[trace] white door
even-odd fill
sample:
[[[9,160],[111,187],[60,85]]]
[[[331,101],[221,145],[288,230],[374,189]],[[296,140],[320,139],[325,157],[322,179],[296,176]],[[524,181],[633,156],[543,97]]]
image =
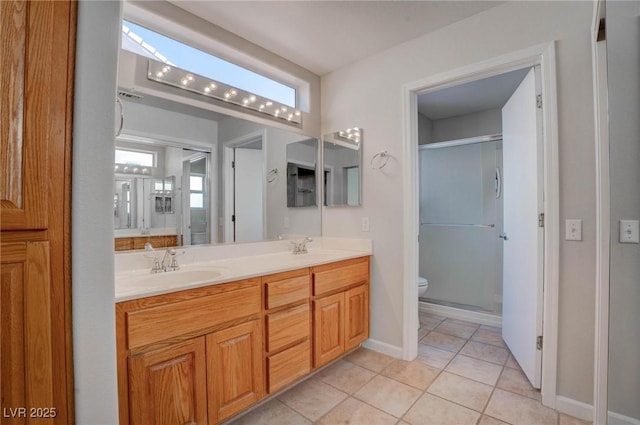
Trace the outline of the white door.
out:
[[[541,110],[536,106],[539,87],[536,71],[533,67],[502,109],[503,147],[504,234],[503,289],[503,320],[502,337],[534,388],[541,388],[542,351],[537,349],[537,337],[542,336],[543,274],[543,229],[539,225],[539,214],[543,212],[542,185],[542,130]]]
[[[234,187],[235,209],[235,242],[241,242],[258,241],[263,239],[263,153],[261,149],[251,149],[235,148],[235,183]]]

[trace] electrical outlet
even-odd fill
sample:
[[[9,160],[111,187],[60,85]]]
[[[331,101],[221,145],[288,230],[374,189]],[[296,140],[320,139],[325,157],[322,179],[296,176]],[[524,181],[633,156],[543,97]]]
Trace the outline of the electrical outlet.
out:
[[[639,232],[639,220],[620,220],[620,227],[619,231],[620,235],[619,236],[620,243],[640,243]]]
[[[369,232],[370,228],[370,226],[369,217],[362,217],[361,228],[362,231],[365,232]]]
[[[582,241],[582,220],[578,219],[567,219],[565,223],[565,240],[572,241]]]

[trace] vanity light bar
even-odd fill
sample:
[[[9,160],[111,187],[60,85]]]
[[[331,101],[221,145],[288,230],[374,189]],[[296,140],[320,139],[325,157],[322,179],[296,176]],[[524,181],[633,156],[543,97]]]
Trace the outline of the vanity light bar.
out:
[[[354,128],[350,128],[344,131],[339,131],[335,133],[335,136],[346,141],[352,141],[350,142],[360,143],[362,134],[361,128],[355,127]]]
[[[296,124],[300,124],[302,120],[300,111],[280,103],[225,84],[181,69],[165,63],[149,60],[148,73],[147,79],[154,81],[240,106],[258,112],[266,114],[272,117]]]
[[[151,167],[147,167],[134,164],[117,164],[117,162],[114,166],[114,172],[117,174],[128,174],[147,175],[151,175]]]

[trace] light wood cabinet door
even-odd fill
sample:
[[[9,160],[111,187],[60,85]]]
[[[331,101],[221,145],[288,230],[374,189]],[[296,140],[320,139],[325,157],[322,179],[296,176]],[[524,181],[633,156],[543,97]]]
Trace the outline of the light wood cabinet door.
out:
[[[21,407],[54,407],[51,324],[49,242],[44,242],[1,243],[0,291],[0,389],[2,396],[1,406],[5,420],[12,410]],[[27,423],[28,418],[14,417],[7,423],[16,424]],[[52,424],[54,419],[38,419],[38,423]]]
[[[339,293],[334,295],[314,300],[314,365],[316,368],[325,364],[341,355],[345,350],[344,327],[345,314],[344,297],[344,293]]]
[[[210,424],[215,424],[239,412],[262,398],[264,391],[262,320],[255,320],[209,334],[206,338],[209,420]]]
[[[0,221],[2,230],[43,229],[48,227],[48,188],[49,157],[51,148],[60,141],[60,134],[64,135],[64,115],[66,107],[66,64],[68,49],[68,40],[64,38],[67,22],[61,21],[60,9],[70,7],[64,3],[16,0],[2,0],[0,4],[1,23],[0,28],[1,49],[0,62],[0,124]]]
[[[345,292],[345,350],[349,350],[357,346],[368,338],[369,334],[369,310],[368,289],[367,285],[362,285]]]
[[[207,424],[205,338],[200,337],[134,357],[129,358],[130,414],[130,424],[138,425]]]

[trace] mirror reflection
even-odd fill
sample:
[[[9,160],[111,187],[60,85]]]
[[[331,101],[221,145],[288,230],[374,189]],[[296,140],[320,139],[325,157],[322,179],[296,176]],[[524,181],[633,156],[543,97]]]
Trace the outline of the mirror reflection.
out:
[[[259,241],[297,235],[320,236],[321,223],[317,194],[318,140],[304,135],[264,125],[152,96],[123,98],[124,122],[122,132],[116,139],[114,187],[114,222],[116,250],[141,249],[150,241],[154,247]]]
[[[324,206],[361,206],[361,179],[362,157],[362,144],[363,140],[362,129],[356,127],[328,134],[323,137]]]
[[[316,159],[318,155],[317,139],[309,139],[287,145],[287,207],[314,207],[318,204],[316,200],[317,196]]]

